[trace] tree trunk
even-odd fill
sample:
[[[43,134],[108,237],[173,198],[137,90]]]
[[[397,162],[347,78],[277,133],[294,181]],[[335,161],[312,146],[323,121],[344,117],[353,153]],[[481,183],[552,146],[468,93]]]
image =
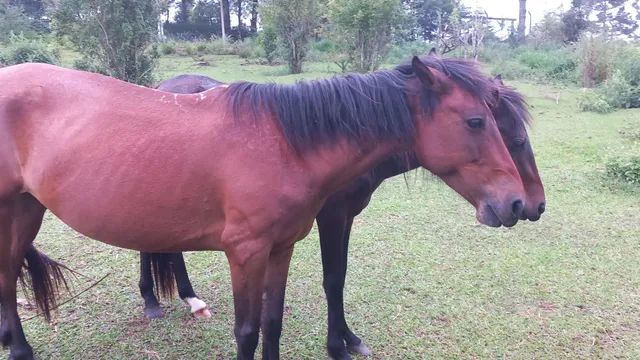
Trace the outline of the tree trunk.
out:
[[[243,39],[242,30],[242,0],[236,0],[236,2],[237,8],[236,8],[238,23],[238,29],[237,27],[238,35],[237,39],[241,40]]]
[[[231,28],[230,21],[230,1],[228,0],[222,0],[223,10],[223,21],[225,29],[226,34],[229,35],[230,33]]]
[[[519,0],[519,8],[518,29],[517,28],[518,35],[518,39],[519,43],[523,44],[525,39],[526,19],[526,0]]]
[[[252,1],[251,8],[251,12],[250,29],[252,34],[256,34],[257,32],[258,9],[258,0],[250,0]]]

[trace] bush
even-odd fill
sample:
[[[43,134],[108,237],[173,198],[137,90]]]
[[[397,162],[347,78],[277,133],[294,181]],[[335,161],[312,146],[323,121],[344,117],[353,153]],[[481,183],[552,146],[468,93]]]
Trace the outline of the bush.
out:
[[[608,175],[612,177],[623,181],[632,184],[640,185],[640,156],[636,156],[626,159],[622,159],[618,158],[610,160],[606,165],[606,170]]]
[[[160,54],[164,55],[168,55],[175,54],[176,52],[176,48],[175,43],[171,42],[162,42],[164,43],[160,43],[159,48],[158,47]]]
[[[518,61],[530,68],[542,78],[550,81],[569,82],[575,81],[576,73],[576,62],[574,56],[569,48],[564,47],[560,47],[552,50],[535,49],[526,49],[519,54]]]
[[[631,85],[620,70],[616,70],[611,77],[602,84],[596,91],[601,94],[608,104],[613,108],[623,108],[640,107],[640,89],[636,86]]]
[[[393,45],[390,49],[385,61],[392,64],[398,64],[409,59],[412,55],[422,55],[427,54],[432,46],[424,41],[411,41],[409,42],[405,42]]]
[[[41,40],[32,39],[30,40],[21,35],[12,35],[9,40],[9,44],[6,46],[0,49],[0,63],[6,65],[12,65],[31,62],[36,63],[58,64],[58,55],[57,50],[50,48],[46,43]]]
[[[236,50],[232,43],[228,42],[224,43],[222,39],[215,39],[207,43],[207,49],[210,54],[219,55],[236,55]]]
[[[75,69],[85,71],[97,73],[105,75],[108,75],[108,72],[103,68],[99,65],[95,63],[90,61],[89,59],[82,58],[74,60],[73,66]]]
[[[583,93],[579,96],[578,101],[578,106],[581,111],[587,111],[599,113],[608,113],[614,110],[612,106],[608,103],[604,97],[593,89],[583,89]]]
[[[580,85],[584,87],[593,87],[605,81],[611,72],[612,58],[615,51],[615,47],[614,42],[610,42],[602,36],[583,36],[577,44],[576,51],[578,62],[578,69]]]
[[[271,27],[266,26],[258,35],[257,42],[262,48],[264,52],[264,55],[270,65],[275,60],[277,53],[277,40],[278,42],[276,31]]]

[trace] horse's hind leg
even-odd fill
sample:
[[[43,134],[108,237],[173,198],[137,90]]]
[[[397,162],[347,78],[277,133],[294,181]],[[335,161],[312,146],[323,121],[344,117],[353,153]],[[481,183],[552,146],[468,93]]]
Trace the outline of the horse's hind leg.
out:
[[[26,252],[39,231],[45,209],[35,198],[28,194],[22,194],[5,200],[0,201],[0,307],[1,311],[0,320],[0,340],[3,346],[10,346],[10,359],[21,360],[33,359],[33,352],[25,337],[17,311],[17,280],[19,276]]]
[[[154,292],[154,282],[152,272],[151,254],[142,252],[140,254],[140,272],[139,289],[144,301],[144,313],[147,318],[151,319],[162,318],[164,313]]]
[[[190,281],[182,253],[172,253],[171,258],[179,296],[184,301],[190,306],[192,315],[197,318],[206,319],[211,317],[211,314],[207,307],[207,304],[198,297],[195,292]]]

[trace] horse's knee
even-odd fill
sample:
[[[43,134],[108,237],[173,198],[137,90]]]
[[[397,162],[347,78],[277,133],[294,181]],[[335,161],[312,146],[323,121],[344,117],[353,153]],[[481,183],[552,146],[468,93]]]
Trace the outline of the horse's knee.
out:
[[[258,341],[259,335],[259,328],[246,325],[235,327],[234,332],[238,346],[243,352],[250,351],[254,351]]]

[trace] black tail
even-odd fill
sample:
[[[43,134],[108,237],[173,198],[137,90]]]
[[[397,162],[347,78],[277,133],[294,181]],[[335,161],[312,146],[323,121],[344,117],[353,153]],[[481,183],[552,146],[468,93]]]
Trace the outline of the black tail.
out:
[[[169,253],[150,253],[149,256],[151,263],[151,268],[154,280],[154,291],[158,297],[162,297],[166,299],[172,299],[175,293],[175,285],[176,283],[172,259],[173,254]]]
[[[49,322],[51,310],[55,308],[57,300],[56,298],[61,288],[68,290],[68,285],[63,272],[64,270],[68,270],[65,266],[51,259],[47,256],[40,252],[32,245],[31,245],[25,256],[24,268],[20,275],[20,280],[25,290],[31,290],[38,308]],[[27,279],[30,284],[27,284]]]

